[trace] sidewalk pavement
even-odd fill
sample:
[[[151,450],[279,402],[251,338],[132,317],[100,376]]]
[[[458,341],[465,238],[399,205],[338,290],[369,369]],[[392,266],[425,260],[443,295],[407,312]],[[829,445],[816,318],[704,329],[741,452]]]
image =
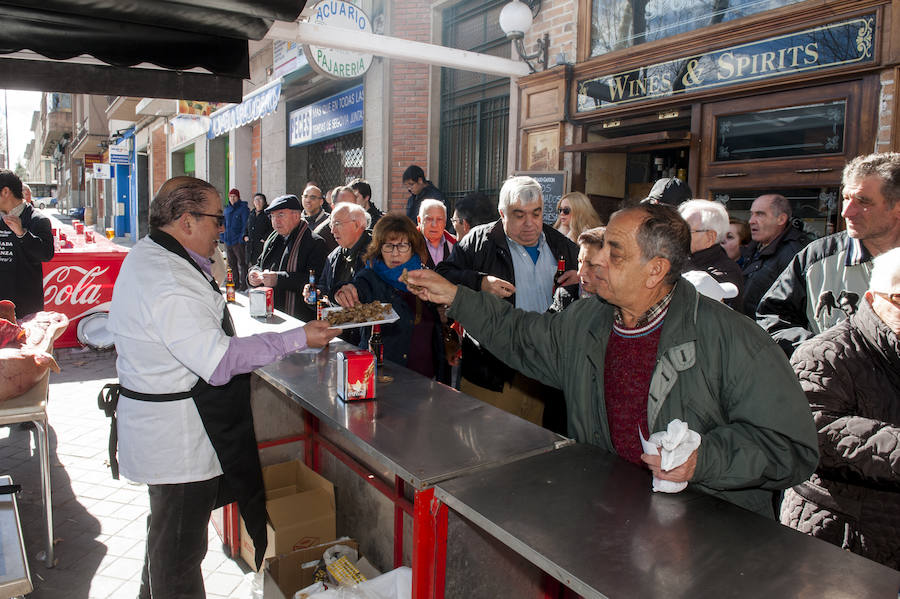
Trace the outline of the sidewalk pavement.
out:
[[[46,537],[41,495],[39,458],[34,432],[18,426],[0,427],[0,474],[10,474],[14,482],[22,485],[18,503],[34,589],[29,599],[129,599],[137,597],[145,547],[146,519],[149,509],[146,486],[112,479],[108,465],[109,422],[97,405],[97,395],[104,384],[115,380],[115,351],[100,352],[85,348],[56,350],[56,356],[62,371],[51,374],[49,395],[50,449],[53,512],[57,567],[47,568],[42,559]],[[213,527],[209,526],[209,550],[202,566],[208,598],[247,598],[251,596],[249,569],[240,558],[230,559]]]

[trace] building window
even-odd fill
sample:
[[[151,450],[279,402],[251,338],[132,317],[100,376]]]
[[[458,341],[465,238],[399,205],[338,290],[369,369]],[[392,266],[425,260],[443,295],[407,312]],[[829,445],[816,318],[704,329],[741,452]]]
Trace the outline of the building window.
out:
[[[672,36],[796,3],[803,0],[592,0],[591,49],[590,56],[595,56]]]
[[[716,161],[734,161],[767,158],[799,157],[823,154],[839,154],[844,152],[844,131],[846,108],[846,100],[745,113],[718,117],[716,125]]]
[[[439,187],[451,203],[474,190],[496,196],[506,175],[509,109],[509,79],[462,70],[443,68],[441,78],[441,126]],[[507,0],[474,1],[466,0],[443,11],[443,45],[450,47],[509,58],[511,46],[499,26],[499,14]]]

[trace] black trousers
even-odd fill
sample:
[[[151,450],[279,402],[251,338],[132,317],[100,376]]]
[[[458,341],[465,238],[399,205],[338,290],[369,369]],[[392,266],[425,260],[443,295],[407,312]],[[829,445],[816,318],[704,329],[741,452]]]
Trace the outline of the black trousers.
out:
[[[236,289],[240,291],[245,291],[248,287],[248,267],[247,258],[245,250],[245,244],[239,244],[230,246],[226,245],[226,254],[228,266],[232,271],[234,278]]]
[[[148,485],[150,504],[150,513],[147,518],[147,543],[139,599],[206,599],[201,564],[207,552],[208,524],[212,510],[226,503],[226,492],[223,475],[209,480],[189,483],[161,485]]]

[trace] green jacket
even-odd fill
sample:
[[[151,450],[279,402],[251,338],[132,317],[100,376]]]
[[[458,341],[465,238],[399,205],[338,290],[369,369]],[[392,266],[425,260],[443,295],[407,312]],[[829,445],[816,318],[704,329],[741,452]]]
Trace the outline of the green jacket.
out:
[[[774,492],[805,481],[818,464],[818,441],[808,402],[784,354],[757,324],[723,305],[698,295],[691,284],[678,284],[664,322],[648,399],[649,432],[663,431],[677,417],[703,436],[691,486],[772,518]],[[614,317],[614,307],[595,297],[579,300],[559,314],[541,314],[521,311],[489,294],[476,292],[460,286],[449,313],[492,353],[523,374],[564,390],[568,411],[568,433],[578,441],[590,443],[614,453],[607,422],[603,380],[606,348]]]

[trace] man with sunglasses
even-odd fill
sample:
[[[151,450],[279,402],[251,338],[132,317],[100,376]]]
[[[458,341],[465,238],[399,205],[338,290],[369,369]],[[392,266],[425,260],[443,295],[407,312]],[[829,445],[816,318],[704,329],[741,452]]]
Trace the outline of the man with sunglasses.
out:
[[[315,306],[303,301],[302,292],[309,279],[310,270],[314,272],[316,280],[320,279],[328,251],[324,240],[312,230],[302,216],[303,205],[293,193],[277,197],[264,211],[272,221],[273,231],[265,242],[257,264],[251,267],[248,277],[249,283],[252,287],[264,285],[274,289],[276,308],[305,321],[313,321],[316,317]]]
[[[791,362],[810,403],[818,434],[820,459],[817,469],[809,480],[787,491],[781,509],[782,523],[900,571],[900,472],[896,447],[900,444],[900,342],[900,248],[894,248],[874,258],[870,283],[859,304],[859,309],[846,320],[800,345],[792,356]]]
[[[305,347],[321,347],[339,331],[317,321],[283,332],[237,337],[223,295],[212,278],[210,266],[224,222],[221,199],[212,184],[190,177],[176,177],[164,183],[149,206],[150,233],[129,251],[116,282],[110,307],[109,328],[116,344],[119,383],[105,399],[114,416],[111,432],[118,434],[118,461],[113,444],[109,461],[115,478],[120,465],[123,477],[148,485],[150,512],[147,525],[147,546],[139,596],[144,599],[173,597],[199,599],[205,597],[201,563],[207,551],[208,523],[212,509],[236,500],[256,548],[256,566],[260,566],[266,545],[266,518],[264,490],[250,408],[249,372]]]
[[[845,319],[855,312],[869,284],[873,258],[900,245],[900,153],[876,153],[855,158],[845,166],[842,178],[843,205],[841,214],[846,223],[846,230],[819,239],[809,244],[796,255],[763,296],[756,310],[756,320],[790,356],[798,344]]]

